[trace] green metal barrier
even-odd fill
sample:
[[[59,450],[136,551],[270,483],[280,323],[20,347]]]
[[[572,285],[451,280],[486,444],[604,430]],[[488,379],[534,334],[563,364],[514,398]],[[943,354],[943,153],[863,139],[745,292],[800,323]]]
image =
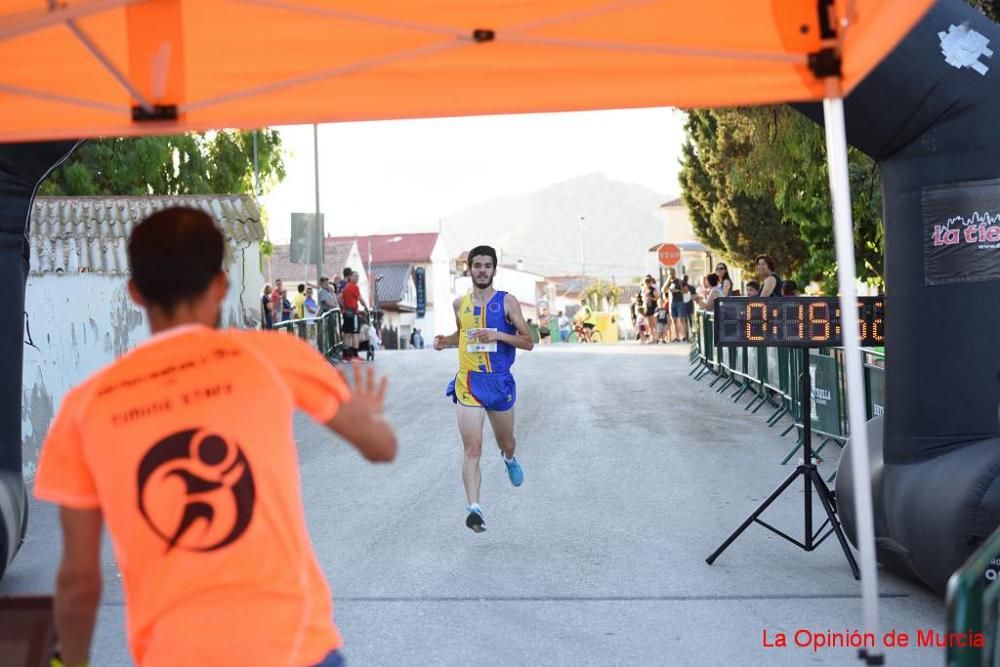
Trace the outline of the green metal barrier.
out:
[[[766,404],[775,408],[767,420],[768,426],[773,428],[786,415],[792,416],[792,423],[785,428],[781,436],[797,430],[797,443],[783,460],[783,466],[802,448],[803,419],[800,396],[801,355],[789,348],[715,348],[714,343],[714,321],[711,313],[700,311],[695,320],[695,338],[690,357],[693,368],[688,374],[698,380],[709,374],[716,375],[709,387],[725,381],[719,389],[720,393],[735,386],[734,403],[750,391],[754,394],[744,410],[756,413]],[[831,442],[843,448],[849,436],[846,412],[846,379],[844,375],[843,348],[824,348],[810,351],[811,385],[813,389],[809,419],[812,433],[822,439],[814,451],[816,455]],[[865,398],[868,418],[884,414],[884,389],[885,355],[883,348],[862,348],[865,385]]]
[[[883,348],[862,348],[864,362],[863,367],[866,398],[866,413],[868,419],[883,415],[885,402],[885,357]]]
[[[342,359],[343,351],[342,328],[342,315],[339,308],[327,311],[318,317],[284,321],[274,325],[274,330],[282,330],[288,333],[296,335],[302,339],[313,344],[321,354],[333,363],[337,363]]]
[[[968,646],[948,646],[946,654],[946,664],[950,667],[969,667],[994,666],[1000,664],[1000,654],[997,650],[998,631],[1000,627],[1000,587],[996,584],[1000,576],[1000,528],[983,543],[983,545],[950,577],[946,600],[947,632],[973,639]]]
[[[702,311],[698,320],[700,324],[700,359],[702,366],[697,370],[701,371],[694,377],[696,381],[702,379],[706,374],[718,372],[716,366],[714,340],[714,323],[712,314]]]

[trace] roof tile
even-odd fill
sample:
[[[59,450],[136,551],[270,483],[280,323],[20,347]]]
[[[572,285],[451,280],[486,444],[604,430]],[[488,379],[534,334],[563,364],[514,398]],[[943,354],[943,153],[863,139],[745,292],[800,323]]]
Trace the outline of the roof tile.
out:
[[[369,241],[371,245],[372,263],[386,264],[401,263],[423,263],[430,262],[431,254],[440,234],[436,232],[429,233],[393,234],[353,237],[328,237],[328,241],[342,242],[357,240],[359,251],[364,261],[368,263]]]
[[[86,272],[121,275],[128,272],[126,247],[127,239],[134,227],[152,213],[173,206],[189,206],[209,213],[216,220],[229,243],[243,244],[263,240],[264,232],[259,211],[253,199],[246,195],[190,195],[186,196],[80,197],[37,197],[32,205],[29,232],[31,273],[35,275],[52,272]]]

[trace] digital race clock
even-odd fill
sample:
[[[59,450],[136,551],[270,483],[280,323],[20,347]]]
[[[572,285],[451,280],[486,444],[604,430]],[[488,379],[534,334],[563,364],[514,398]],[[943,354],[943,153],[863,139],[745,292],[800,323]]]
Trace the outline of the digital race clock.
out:
[[[717,299],[714,304],[715,346],[746,347],[829,347],[842,345],[841,308],[837,297],[785,297],[763,298],[729,297]],[[858,297],[858,310],[860,329],[861,346],[884,346],[885,316],[884,297]]]

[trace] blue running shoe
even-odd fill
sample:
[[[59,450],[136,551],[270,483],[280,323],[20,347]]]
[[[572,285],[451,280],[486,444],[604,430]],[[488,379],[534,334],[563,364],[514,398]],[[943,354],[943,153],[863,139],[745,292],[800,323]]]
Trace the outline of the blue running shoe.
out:
[[[514,487],[519,487],[524,482],[524,476],[523,469],[517,461],[515,456],[509,462],[501,451],[501,457],[506,467],[509,478]]]

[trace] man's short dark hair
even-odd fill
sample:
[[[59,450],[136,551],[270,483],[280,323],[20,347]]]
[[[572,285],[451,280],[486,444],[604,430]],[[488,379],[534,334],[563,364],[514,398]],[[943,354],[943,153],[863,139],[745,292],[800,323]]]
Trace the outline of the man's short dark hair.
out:
[[[148,305],[158,307],[170,315],[179,304],[197,298],[207,290],[212,280],[223,270],[224,238],[211,216],[200,210],[187,207],[171,207],[150,215],[132,231],[128,244],[128,255],[131,277],[141,295]]]
[[[348,279],[351,275],[353,271],[350,267],[345,267],[343,270],[343,277]]]
[[[328,278],[324,276],[325,277],[320,277],[319,281],[321,284],[327,282],[328,282],[329,279]]]
[[[492,260],[495,268],[497,265],[497,256],[496,252],[492,247],[485,245],[481,245],[473,248],[468,254],[468,262],[471,267],[474,258],[478,256],[489,256]]]
[[[304,293],[306,288],[305,284],[298,284],[297,287],[297,291],[300,293]]]
[[[775,270],[775,262],[773,258],[767,255],[761,254],[756,257],[754,261],[755,265],[763,259],[771,272]]]

